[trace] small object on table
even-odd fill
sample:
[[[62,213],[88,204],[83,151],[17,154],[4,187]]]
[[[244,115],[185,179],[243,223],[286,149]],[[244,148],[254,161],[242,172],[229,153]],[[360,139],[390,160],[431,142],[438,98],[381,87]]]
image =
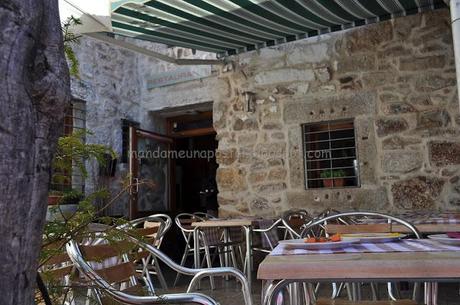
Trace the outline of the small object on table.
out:
[[[460,232],[447,232],[446,234],[449,238],[460,239]]]

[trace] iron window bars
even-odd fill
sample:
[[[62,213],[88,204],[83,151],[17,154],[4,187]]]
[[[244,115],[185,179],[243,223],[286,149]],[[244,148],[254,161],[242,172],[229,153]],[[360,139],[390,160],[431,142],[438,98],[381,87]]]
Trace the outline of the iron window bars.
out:
[[[307,189],[323,188],[357,187],[360,185],[356,146],[356,141],[354,123],[353,119],[341,120],[303,124],[302,131],[304,147],[305,180]]]

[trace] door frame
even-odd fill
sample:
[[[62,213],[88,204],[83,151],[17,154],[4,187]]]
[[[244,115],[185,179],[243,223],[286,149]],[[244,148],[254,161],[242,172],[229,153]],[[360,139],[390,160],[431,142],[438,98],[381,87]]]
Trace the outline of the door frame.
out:
[[[174,144],[174,140],[172,137],[158,133],[145,130],[131,126],[129,128],[129,145],[128,164],[130,188],[129,189],[129,209],[128,216],[129,220],[137,218],[139,213],[138,209],[139,177],[139,159],[137,153],[132,153],[138,148],[139,138],[146,138],[155,140],[162,143],[167,143],[169,151]],[[171,159],[168,158],[168,173],[169,181],[167,182],[168,192],[168,210],[174,210],[172,206],[173,201],[171,197],[172,193],[171,183],[172,177],[172,172]]]
[[[166,136],[175,139],[186,138],[202,136],[216,134],[214,127],[196,128],[178,132],[174,130],[174,122],[189,122],[201,120],[205,119],[209,119],[213,120],[213,111],[211,110],[196,114],[188,114],[170,117],[166,118],[165,126],[166,128]],[[176,213],[177,204],[176,201],[176,175],[175,171],[176,165],[176,159],[170,160],[171,170],[170,189],[171,189],[170,193],[172,212]],[[173,144],[173,149],[177,148],[175,140]]]

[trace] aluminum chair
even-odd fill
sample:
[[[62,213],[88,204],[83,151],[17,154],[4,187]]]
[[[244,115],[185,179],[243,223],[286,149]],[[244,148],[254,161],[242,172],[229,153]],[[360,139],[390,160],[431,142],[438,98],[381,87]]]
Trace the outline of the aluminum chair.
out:
[[[331,211],[323,218],[316,219],[304,227],[300,235],[302,238],[312,236],[312,232],[317,232],[319,231],[314,229],[320,225],[322,232],[324,229],[327,236],[327,223],[339,223],[345,225],[352,225],[362,223],[357,219],[362,218],[381,218],[386,219],[388,223],[394,222],[404,226],[411,231],[414,236],[419,239],[421,238],[421,234],[414,225],[402,219],[386,214],[374,212],[350,212],[338,213]],[[396,298],[393,292],[392,283],[387,283],[388,294],[391,300],[396,301]],[[334,284],[333,288],[332,299],[336,298],[340,293],[343,284],[340,284],[337,288]],[[374,285],[371,285],[372,292],[374,300],[377,299],[377,293]],[[350,289],[348,285],[349,297],[355,293],[360,293],[354,289]],[[416,296],[417,284],[414,288],[413,298],[415,299]]]
[[[185,304],[191,303],[209,305],[218,305],[216,301],[206,295],[191,292],[203,277],[214,276],[233,276],[241,283],[245,305],[253,305],[248,281],[240,271],[233,268],[223,268],[193,269],[184,267],[177,264],[154,246],[139,240],[135,237],[127,234],[125,230],[117,230],[124,236],[115,241],[105,233],[101,233],[97,238],[106,238],[111,243],[92,246],[81,245],[72,239],[66,246],[68,255],[79,271],[89,279],[95,286],[97,300],[102,304],[117,302],[123,304]],[[193,276],[186,293],[156,295],[153,285],[147,273],[136,273],[134,262],[138,256],[138,248],[148,252],[174,270],[183,274]],[[119,263],[110,267],[96,270],[92,266],[88,261],[104,259],[109,257],[117,257]],[[143,281],[138,281],[140,276]]]
[[[244,265],[244,258],[242,249],[242,245],[244,242],[244,235],[241,228],[236,227],[234,228],[228,228],[227,231],[221,231],[222,235],[221,235],[219,240],[217,240],[215,235],[217,231],[213,228],[204,230],[205,233],[213,237],[207,237],[207,244],[213,246],[217,246],[217,253],[219,256],[221,267],[224,263],[224,259],[228,261],[228,258],[223,257],[226,253],[230,253],[232,258],[233,266],[237,268],[237,254],[238,254],[242,264]],[[192,214],[206,220],[212,219],[216,219],[218,218],[208,213],[202,212],[195,212]],[[229,247],[229,250],[221,250],[222,247]],[[228,240],[224,246],[223,242],[226,240]],[[236,251],[235,247],[237,247],[238,251]],[[228,233],[228,236],[224,235]]]
[[[168,215],[164,214],[156,214],[133,220],[127,223],[129,229],[142,225],[144,229],[137,230],[137,234],[145,238],[156,248],[160,249],[164,237],[171,227],[172,221]],[[142,264],[142,268],[141,272],[148,272],[153,275],[157,276],[163,289],[167,289],[168,287],[160,266],[158,260],[154,259],[156,258],[147,252],[145,257],[141,258]]]
[[[73,281],[75,280],[75,272],[76,268],[65,251],[65,249],[51,256],[38,270],[37,282],[39,283],[35,297],[37,304],[42,304],[51,305],[52,299],[55,300],[58,298],[60,304],[71,305],[75,304],[75,293],[71,286]]]
[[[284,234],[283,239],[288,239],[288,238],[292,239],[299,238],[302,230],[306,224],[310,223],[313,219],[307,211],[303,209],[291,209],[291,210],[284,212],[281,219],[283,224],[278,228],[284,229]]]
[[[203,218],[192,214],[186,213],[180,213],[175,218],[175,222],[177,226],[180,230],[185,242],[185,246],[182,258],[181,259],[180,265],[184,266],[188,257],[194,256],[194,248],[193,235],[194,229],[191,225],[192,222],[199,221],[203,221]],[[203,246],[200,247],[199,251],[204,252],[204,259],[206,259],[207,264],[208,268],[212,268],[212,262],[209,247]],[[178,272],[173,285],[175,286],[180,279],[181,273]],[[214,283],[211,278],[211,286],[214,290]],[[203,266],[192,266],[197,269]]]

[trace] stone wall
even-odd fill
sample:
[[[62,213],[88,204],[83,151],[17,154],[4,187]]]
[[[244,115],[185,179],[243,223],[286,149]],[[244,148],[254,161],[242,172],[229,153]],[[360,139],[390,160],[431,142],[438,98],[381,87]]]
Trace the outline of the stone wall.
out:
[[[154,131],[162,131],[164,127],[164,121],[150,114],[148,110],[162,108],[178,104],[185,104],[170,96],[166,97],[157,93],[162,91],[168,92],[168,88],[150,92],[146,87],[146,80],[153,74],[170,70],[177,69],[175,65],[90,38],[83,36],[73,48],[79,61],[79,78],[73,78],[71,83],[73,97],[86,102],[86,128],[93,133],[88,135],[86,141],[90,143],[98,143],[112,147],[119,157],[122,153],[122,136],[121,119],[127,119],[138,122],[141,128]],[[86,192],[90,193],[100,187],[108,187],[114,195],[122,189],[122,184],[128,173],[127,163],[121,164],[119,158],[115,177],[99,177],[99,167],[93,163],[88,165],[89,176],[85,183]],[[211,58],[212,54],[204,52],[199,52],[192,54],[191,50],[179,48],[168,48],[166,45],[120,37],[116,38],[177,58]],[[119,215],[127,213],[128,198],[125,196],[108,210],[109,214]],[[190,99],[193,95],[189,95],[189,103],[202,100],[198,98]],[[206,101],[210,101],[206,95]]]
[[[330,207],[341,210],[362,209],[385,211],[407,209],[460,209],[460,121],[458,100],[456,94],[456,79],[448,9],[442,9],[314,38],[252,52],[232,58],[236,64],[222,68],[218,81],[229,88],[214,98],[214,124],[219,142],[218,175],[220,216],[241,214],[266,215],[278,214],[290,208],[304,208],[315,211]],[[355,188],[305,190],[305,183],[301,124],[354,117],[361,187]],[[245,92],[253,92],[255,112],[247,111]]]

